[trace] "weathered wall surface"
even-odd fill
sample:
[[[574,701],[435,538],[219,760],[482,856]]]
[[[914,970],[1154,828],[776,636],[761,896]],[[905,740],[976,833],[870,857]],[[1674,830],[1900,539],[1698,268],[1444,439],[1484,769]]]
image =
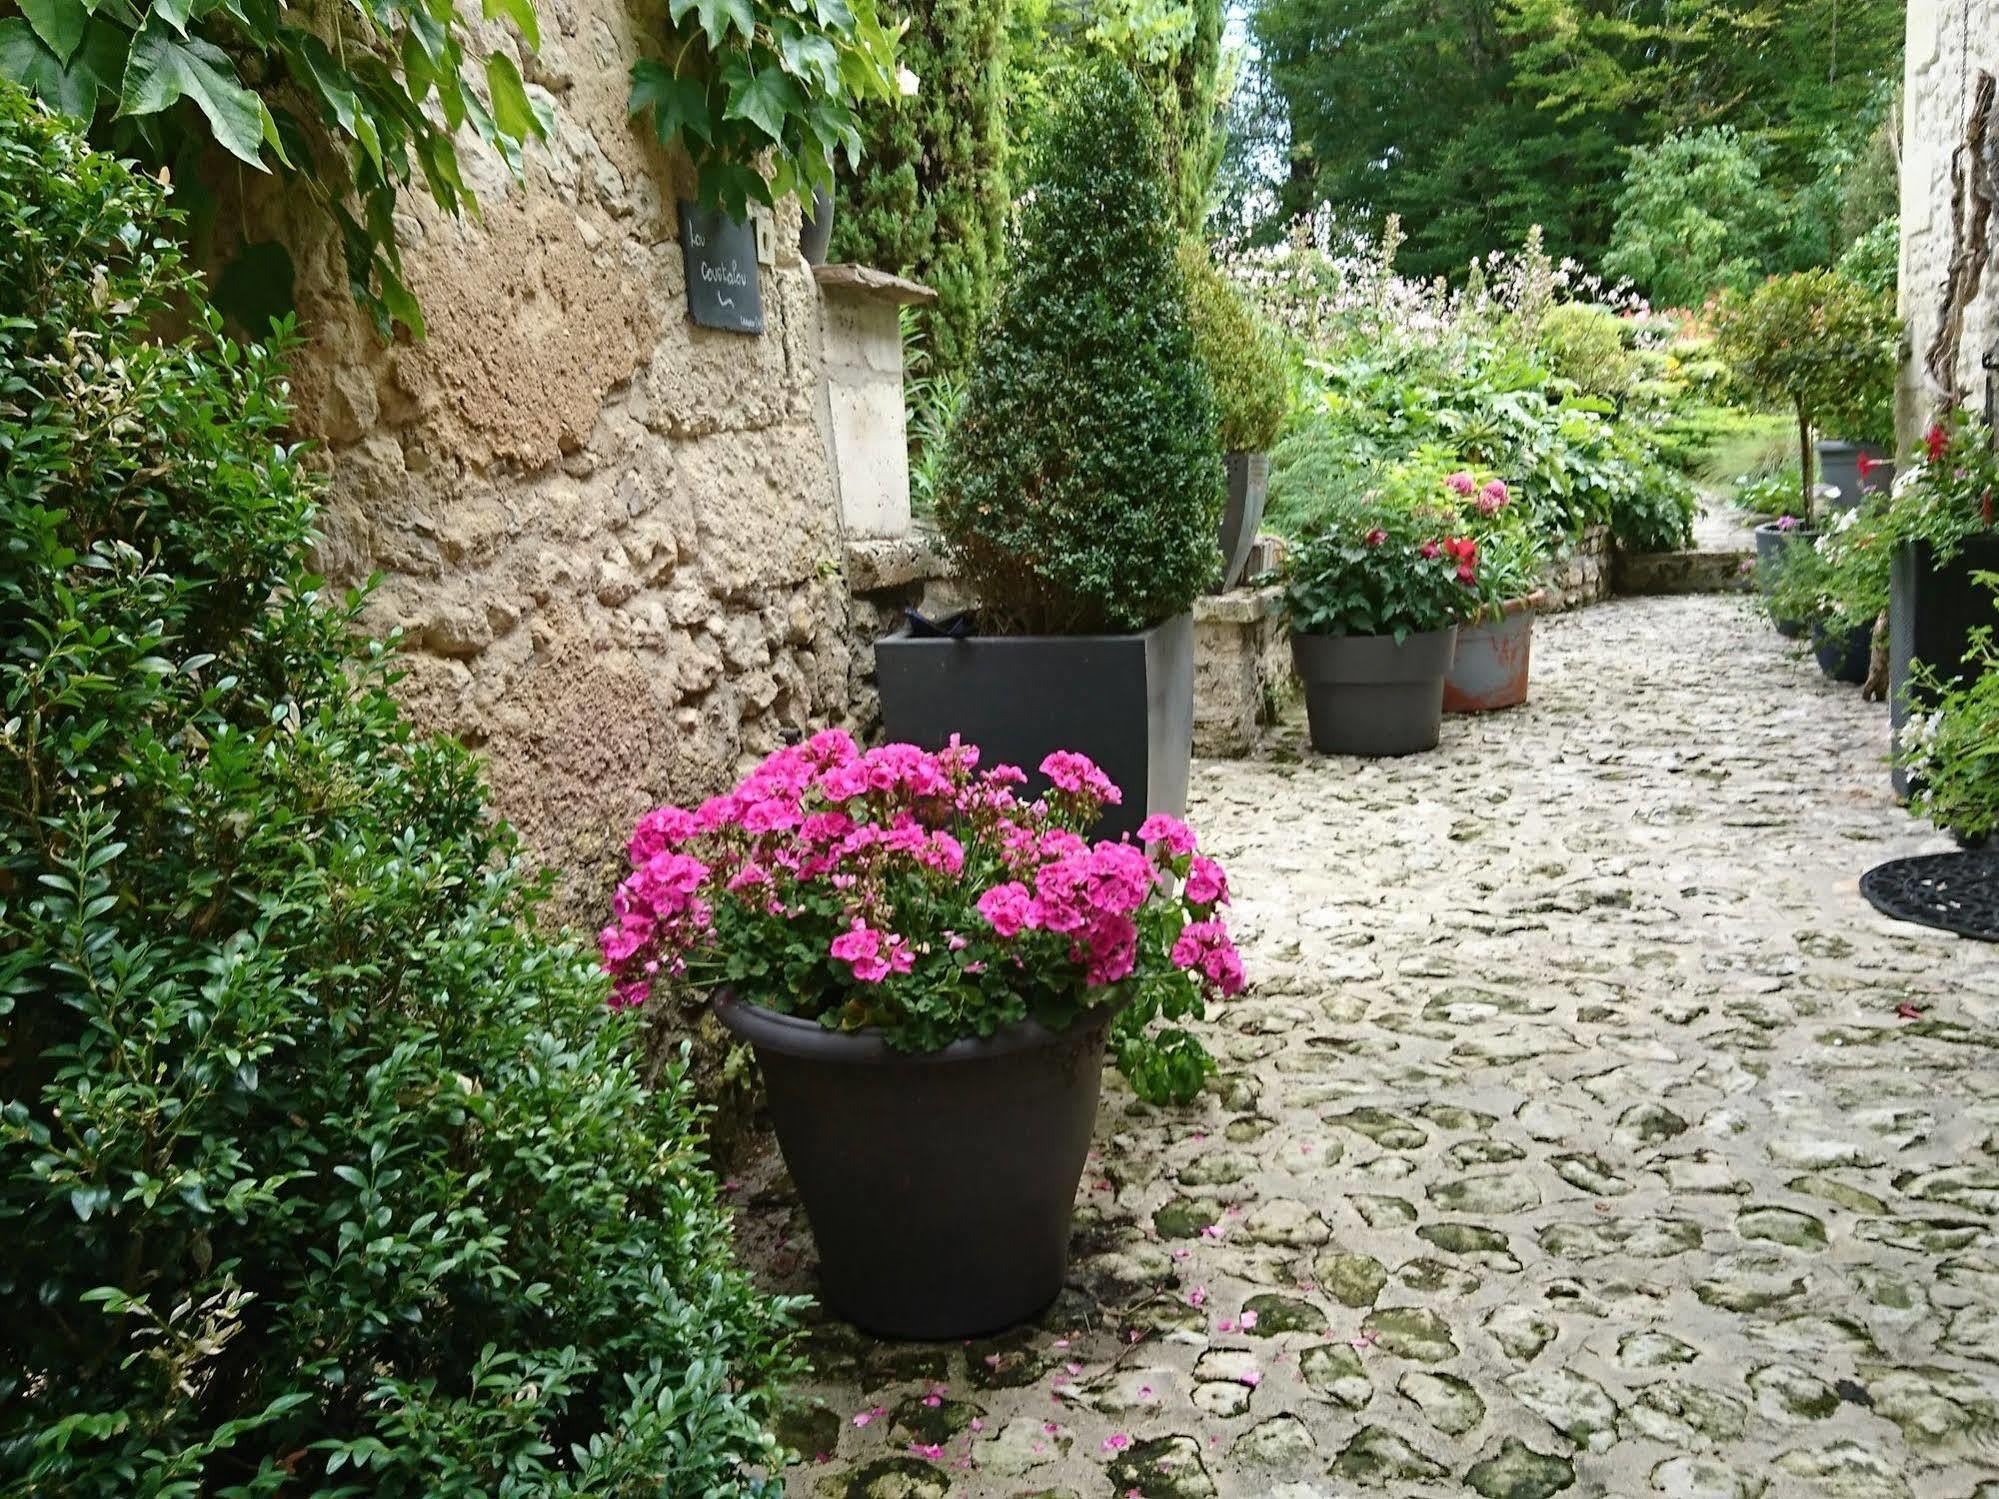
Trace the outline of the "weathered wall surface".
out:
[[[1944,391],[1924,371],[1924,356],[1938,330],[1954,243],[1952,157],[1964,140],[1976,93],[1979,70],[1999,76],[1999,0],[1911,0],[1907,22],[1901,187],[1900,306],[1907,325],[1909,356],[1904,366],[1899,415],[1904,443],[1910,441],[1938,404]],[[1987,228],[1994,250],[1976,298],[1968,304],[1954,378],[1957,388],[1969,394],[1973,407],[1982,409],[1986,387],[1980,360],[1999,343],[1999,223]],[[1994,115],[1985,148],[1995,181],[1999,179],[1999,115]]]
[[[821,368],[818,291],[796,252],[796,209],[779,217],[776,263],[761,272],[767,331],[760,339],[695,328],[688,320],[675,202],[684,171],[627,120],[625,103],[638,23],[616,0],[551,0],[543,6],[543,50],[522,71],[556,111],[551,142],[530,150],[527,189],[514,189],[497,162],[465,149],[485,207],[483,222],[451,222],[408,199],[405,260],[429,324],[425,343],[384,346],[348,303],[336,246],[301,215],[290,224],[314,346],[297,363],[302,426],[323,440],[332,473],[322,564],[337,582],[385,574],[368,621],[409,635],[404,699],[426,727],[457,734],[487,757],[498,805],[562,881],[558,915],[590,923],[599,915],[627,829],[647,805],[711,794],[790,732],[844,720],[856,666],[837,505],[816,415]]]

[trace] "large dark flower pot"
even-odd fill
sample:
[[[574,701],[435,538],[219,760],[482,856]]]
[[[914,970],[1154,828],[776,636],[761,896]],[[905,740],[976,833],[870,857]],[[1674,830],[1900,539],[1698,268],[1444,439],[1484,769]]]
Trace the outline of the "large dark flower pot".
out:
[[[1775,572],[1784,547],[1799,543],[1810,544],[1816,537],[1817,531],[1799,527],[1784,530],[1775,522],[1766,522],[1755,527],[1757,574],[1758,585],[1766,594],[1774,585]],[[1802,638],[1808,633],[1809,621],[1779,617],[1773,609],[1770,614],[1773,623],[1780,634],[1788,638]]]
[[[1534,611],[1545,595],[1537,590],[1531,597],[1507,601],[1499,616],[1484,618],[1458,629],[1454,656],[1445,682],[1443,705],[1445,713],[1478,713],[1517,706],[1527,698]]]
[[[1218,591],[1228,591],[1240,582],[1256,540],[1266,504],[1270,457],[1265,453],[1232,452],[1226,455],[1227,499],[1219,539],[1224,568]]]
[[[1866,681],[1872,654],[1873,628],[1871,622],[1858,625],[1839,633],[1827,633],[1815,622],[1810,629],[1814,655],[1823,674],[1833,681],[1859,685]]]
[[[1066,1272],[1072,1209],[1096,1114],[1109,1012],[1097,1012],[1060,1033],[1026,1021],[987,1039],[967,1039],[930,1054],[895,1052],[875,1032],[843,1033],[722,996],[715,1005],[720,1021],[755,1050],[782,1154],[814,1231],[824,1301],[838,1314],[872,1333],[895,1338],[956,1339],[992,1332],[1032,1317],[1057,1296]]]
[[[1928,542],[1905,543],[1897,549],[1890,568],[1889,693],[1891,720],[1898,744],[1902,725],[1913,711],[1921,711],[1924,705],[1910,702],[1910,677],[1914,664],[1921,661],[1946,680],[1956,675],[1970,646],[1970,631],[1993,622],[1992,595],[1973,581],[1974,573],[1999,571],[1999,533],[1988,532],[1970,537],[1949,563],[1938,566]],[[1897,750],[1892,776],[1896,794],[1907,796],[1910,784]]]
[[[811,205],[802,212],[800,234],[800,254],[808,265],[816,266],[825,264],[828,257],[835,216],[835,202],[830,192],[823,186],[814,186]]]
[[[1150,812],[1184,813],[1189,778],[1193,719],[1193,627],[1190,613],[1132,635],[918,637],[902,633],[876,643],[877,674],[886,738],[936,750],[955,733],[982,750],[983,764],[1012,763],[1029,772],[1031,793],[1043,787],[1037,767],[1054,750],[1073,750],[1091,757],[1123,792],[1122,806],[1107,809],[1095,831],[1098,837],[1116,838],[1136,830]]]
[[[1837,492],[1829,503],[1843,509],[1857,505],[1865,492],[1885,491],[1893,478],[1893,465],[1885,462],[1888,456],[1884,450],[1871,443],[1854,443],[1838,440],[1821,440],[1816,446],[1819,480]],[[1860,474],[1860,461],[1863,456],[1868,460],[1869,472],[1864,485]]]
[[[1434,748],[1439,743],[1445,680],[1451,666],[1457,631],[1453,628],[1410,636],[1399,644],[1390,636],[1291,635],[1294,664],[1304,685],[1311,744],[1322,753],[1367,756],[1395,756]]]

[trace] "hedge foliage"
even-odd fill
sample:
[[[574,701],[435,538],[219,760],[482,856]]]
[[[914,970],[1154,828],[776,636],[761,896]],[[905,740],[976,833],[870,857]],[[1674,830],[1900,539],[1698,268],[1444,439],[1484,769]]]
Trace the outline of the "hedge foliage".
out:
[[[998,626],[1039,634],[1141,629],[1186,609],[1219,566],[1216,539],[1224,482],[1213,394],[1195,348],[1156,122],[1141,85],[1121,63],[1099,57],[1064,78],[1049,128],[1039,144],[1001,302],[976,356],[938,481],[937,517],[964,577]]]
[[[1002,253],[1008,200],[1004,100],[1007,7],[987,0],[913,0],[901,10],[908,27],[899,44],[901,62],[919,78],[917,94],[862,109],[863,154],[858,169],[842,168],[832,258],[870,265],[917,279],[939,292],[937,305],[916,312],[914,335],[928,355],[930,376],[950,380],[964,366],[990,305]]]
[[[758,1296],[735,1266],[694,1109],[676,1072],[649,1094],[588,958],[533,931],[535,900],[465,754],[416,735],[382,689],[392,657],[361,640],[303,567],[315,491],[285,433],[284,348],[230,343],[179,259],[162,187],[96,152],[11,86],[0,85],[0,1234],[0,1491],[68,1495],[746,1495],[770,1493],[769,1383],[785,1366],[785,1306]]]

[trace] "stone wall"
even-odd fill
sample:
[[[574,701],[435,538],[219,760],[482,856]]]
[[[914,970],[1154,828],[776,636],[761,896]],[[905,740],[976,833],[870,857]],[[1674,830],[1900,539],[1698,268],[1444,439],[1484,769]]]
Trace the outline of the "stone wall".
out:
[[[1611,595],[1614,551],[1607,527],[1593,527],[1549,565],[1543,583],[1547,598],[1539,612],[1546,614],[1563,612],[1606,599]]]
[[[323,225],[286,206],[312,345],[296,363],[301,425],[320,440],[331,475],[321,565],[337,583],[385,575],[366,616],[374,629],[402,628],[410,642],[401,694],[424,726],[455,734],[486,756],[498,806],[561,880],[557,916],[595,922],[631,821],[651,803],[709,795],[791,733],[846,720],[858,671],[841,524],[822,433],[820,297],[798,254],[796,208],[780,212],[760,284],[768,331],[757,338],[695,328],[688,320],[675,200],[691,188],[687,170],[627,121],[625,96],[640,23],[615,0],[561,0],[543,6],[543,49],[521,67],[557,122],[550,142],[530,150],[524,191],[474,141],[460,143],[485,208],[483,221],[447,221],[409,195],[403,235],[410,281],[429,321],[427,340],[383,345],[346,299],[338,253]]]
[[[1979,71],[1999,76],[1999,0],[1911,0],[1908,10],[1902,133],[1900,302],[1909,340],[1897,410],[1902,441],[1911,443],[1945,392],[1924,368],[1924,358],[1939,325],[1954,244],[1952,158],[1961,145],[1977,93]],[[1988,375],[1980,361],[1999,344],[1999,224],[1988,221],[1987,234],[1993,249],[1977,296],[1968,305],[1952,381],[1976,410],[1985,407]],[[1987,134],[1986,157],[1993,181],[1999,182],[1999,111],[1995,111]]]

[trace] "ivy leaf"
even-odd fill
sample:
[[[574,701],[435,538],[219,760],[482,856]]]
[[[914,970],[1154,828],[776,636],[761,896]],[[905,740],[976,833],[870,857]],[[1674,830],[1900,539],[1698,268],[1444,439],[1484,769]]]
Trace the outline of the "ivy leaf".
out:
[[[63,67],[67,68],[83,38],[88,14],[80,0],[20,0],[21,10],[36,34],[45,44]]]
[[[778,47],[786,68],[793,75],[810,82],[815,79],[824,93],[833,94],[840,90],[842,82],[837,51],[831,42],[823,35],[801,31],[788,27],[778,33]]]
[[[257,94],[241,85],[226,54],[212,44],[198,38],[179,39],[167,27],[149,19],[132,44],[126,68],[119,118],[157,114],[184,97],[192,100],[207,118],[217,142],[232,154],[261,171],[267,170],[260,149],[266,138],[268,114]]]
[[[89,22],[84,41],[65,67],[25,21],[18,17],[0,18],[0,77],[9,78],[55,109],[88,121],[94,114],[101,94],[108,87],[114,88],[124,68],[123,45],[126,33],[119,28],[94,19]]]
[[[532,106],[517,68],[504,52],[495,51],[487,54],[485,70],[495,123],[503,135],[516,142],[544,134],[541,122]]]
[[[185,37],[193,9],[193,0],[153,0],[148,13],[148,18],[158,18],[164,20],[178,33]]]
[[[752,73],[745,64],[735,61],[723,71],[729,97],[724,118],[747,120],[775,142],[781,143],[784,123],[789,115],[802,109],[804,101],[793,79],[779,68],[765,68],[762,72]]]
[[[719,47],[724,43],[732,26],[747,39],[755,36],[755,17],[750,0],[670,0],[669,15],[676,26],[682,24],[690,13],[696,13],[699,26],[712,46]]]
[[[651,60],[641,60],[632,68],[632,86],[628,107],[633,116],[650,107],[653,111],[654,129],[662,144],[670,144],[683,135],[713,142],[713,122],[704,83],[697,79],[677,77],[665,64]]]
[[[503,15],[513,20],[530,50],[538,51],[540,37],[537,13],[531,0],[482,0],[482,13],[486,19],[491,20]]]

